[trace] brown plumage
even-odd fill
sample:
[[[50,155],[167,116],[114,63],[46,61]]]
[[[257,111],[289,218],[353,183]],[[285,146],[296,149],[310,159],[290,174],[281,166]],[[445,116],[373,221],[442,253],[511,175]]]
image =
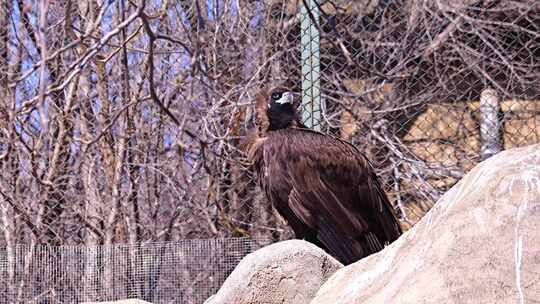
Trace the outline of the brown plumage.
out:
[[[248,154],[258,175],[259,181],[269,200],[281,215],[286,219],[298,238],[303,238],[321,247],[346,265],[378,251],[399,237],[402,232],[395,216],[391,205],[381,187],[370,163],[352,144],[331,136],[307,129],[301,122],[297,109],[299,102],[283,88],[276,88],[271,90],[264,90],[258,94],[256,104],[258,128],[250,137],[248,147]]]

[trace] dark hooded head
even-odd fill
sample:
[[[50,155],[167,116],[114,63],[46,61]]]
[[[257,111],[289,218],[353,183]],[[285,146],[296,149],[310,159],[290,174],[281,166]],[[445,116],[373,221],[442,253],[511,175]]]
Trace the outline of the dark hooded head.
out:
[[[269,125],[268,130],[270,131],[283,129],[291,127],[299,126],[300,122],[300,117],[298,108],[300,103],[298,96],[298,94],[284,88],[279,88],[279,87],[271,90],[266,94],[265,99],[266,106],[265,113],[268,118]]]

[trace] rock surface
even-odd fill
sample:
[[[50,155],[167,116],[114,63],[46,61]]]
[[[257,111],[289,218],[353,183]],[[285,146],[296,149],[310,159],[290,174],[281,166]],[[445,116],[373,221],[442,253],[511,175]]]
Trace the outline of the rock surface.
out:
[[[443,196],[426,216],[398,240],[380,252],[339,270],[323,285],[311,304],[396,303],[531,303],[540,300],[540,144],[501,152],[477,166]]]
[[[319,248],[312,244],[301,240],[290,240],[269,245],[250,254],[243,258],[215,295],[207,300],[204,304],[278,304],[294,304],[309,303],[322,284],[337,270],[344,266]]]

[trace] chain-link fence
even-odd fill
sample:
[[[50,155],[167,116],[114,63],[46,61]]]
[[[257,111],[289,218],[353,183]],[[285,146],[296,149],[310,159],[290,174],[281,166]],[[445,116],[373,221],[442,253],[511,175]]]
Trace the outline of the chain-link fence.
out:
[[[310,105],[309,112],[320,107],[322,115],[318,115],[319,128],[351,141],[367,153],[374,162],[406,226],[414,224],[448,188],[452,186],[475,164],[501,150],[536,143],[540,141],[540,10],[539,1],[343,1],[303,0],[299,2],[309,8],[308,13],[301,15],[301,24],[310,23],[312,31],[302,36],[303,72],[304,92],[321,92],[318,106]]]
[[[334,0],[256,1],[213,0],[209,1],[2,1],[0,14],[0,243],[7,252],[22,250],[14,244],[61,246],[111,247],[117,243],[127,243],[135,249],[140,242],[166,242],[192,238],[245,237],[278,241],[293,235],[262,195],[241,149],[242,140],[253,123],[253,97],[261,87],[280,83],[303,91],[304,119],[314,127],[353,142],[372,159],[404,226],[413,225],[445,191],[478,162],[502,149],[540,142],[540,4],[537,0],[513,1]],[[17,268],[30,279],[33,267],[29,270]],[[60,281],[62,271],[53,276]]]

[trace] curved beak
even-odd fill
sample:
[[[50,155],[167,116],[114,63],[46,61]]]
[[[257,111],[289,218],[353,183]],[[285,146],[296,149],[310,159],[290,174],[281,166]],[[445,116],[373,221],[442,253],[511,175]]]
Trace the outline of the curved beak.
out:
[[[288,103],[293,104],[294,100],[294,96],[292,92],[284,92],[279,100],[276,100],[276,103],[282,104],[286,104]]]

